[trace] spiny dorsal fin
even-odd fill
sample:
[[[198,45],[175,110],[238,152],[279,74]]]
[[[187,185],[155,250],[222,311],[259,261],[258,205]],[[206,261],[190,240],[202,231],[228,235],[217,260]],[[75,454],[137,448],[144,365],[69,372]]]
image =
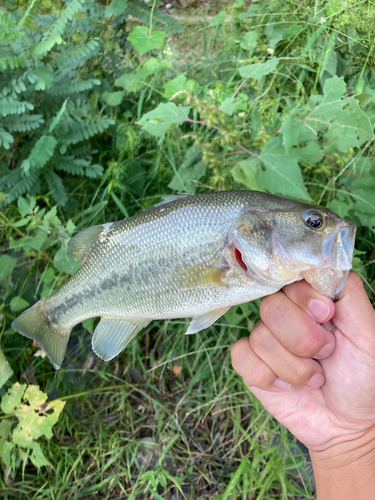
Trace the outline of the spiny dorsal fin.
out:
[[[109,223],[101,225],[95,226],[86,229],[74,236],[68,243],[68,253],[76,259],[82,261],[88,249],[98,238],[101,233],[106,230],[108,231],[113,223]]]
[[[164,205],[173,201],[188,197],[189,196],[194,196],[194,194],[192,193],[178,193],[180,194],[172,195],[168,195],[163,197],[163,201],[153,206],[158,207]]]

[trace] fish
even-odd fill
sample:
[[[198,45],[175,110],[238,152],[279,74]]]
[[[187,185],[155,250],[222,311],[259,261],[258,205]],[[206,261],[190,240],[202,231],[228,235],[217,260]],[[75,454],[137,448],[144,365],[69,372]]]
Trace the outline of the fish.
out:
[[[53,294],[40,300],[15,319],[12,324],[13,329],[26,337],[39,342],[55,369],[59,369],[63,361],[72,328],[83,320],[94,317],[101,318],[93,334],[92,347],[97,355],[107,361],[118,355],[135,336],[153,320],[193,317],[186,334],[192,334],[209,327],[232,307],[275,293],[288,284],[304,279],[316,290],[334,300],[338,299],[352,265],[356,227],[354,223],[343,219],[326,207],[308,204],[260,192],[247,190],[214,192],[169,196],[153,207],[123,220],[90,227],[74,236],[68,243],[68,252],[81,262],[81,268]]]

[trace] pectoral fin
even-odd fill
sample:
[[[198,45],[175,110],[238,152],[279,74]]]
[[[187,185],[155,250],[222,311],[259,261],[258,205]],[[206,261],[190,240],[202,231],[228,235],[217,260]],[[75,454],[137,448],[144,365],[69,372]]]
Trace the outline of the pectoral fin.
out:
[[[230,307],[225,308],[213,310],[209,312],[202,315],[193,317],[186,334],[193,334],[199,332],[200,330],[208,328],[212,324],[220,317],[228,311]]]
[[[94,352],[105,361],[109,361],[121,352],[132,339],[136,336],[138,332],[149,324],[151,320],[141,320],[137,321],[133,320],[122,320],[102,318],[95,330],[92,340],[92,347]]]
[[[202,288],[225,287],[226,285],[223,280],[227,269],[223,268],[201,266],[199,267],[189,266],[179,269],[176,273],[176,280],[180,289],[184,290]]]

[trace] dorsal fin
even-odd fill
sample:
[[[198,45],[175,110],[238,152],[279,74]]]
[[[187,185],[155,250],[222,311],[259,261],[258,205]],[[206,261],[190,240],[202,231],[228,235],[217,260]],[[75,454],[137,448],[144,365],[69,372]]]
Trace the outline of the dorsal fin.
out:
[[[168,195],[163,197],[163,201],[153,206],[157,207],[161,206],[176,200],[184,198],[190,196],[194,196],[194,193],[178,193],[180,194],[172,195]]]
[[[68,253],[76,259],[82,261],[88,249],[98,238],[101,233],[106,230],[108,231],[113,223],[106,223],[108,224],[99,225],[88,228],[82,231],[73,237],[68,243]]]

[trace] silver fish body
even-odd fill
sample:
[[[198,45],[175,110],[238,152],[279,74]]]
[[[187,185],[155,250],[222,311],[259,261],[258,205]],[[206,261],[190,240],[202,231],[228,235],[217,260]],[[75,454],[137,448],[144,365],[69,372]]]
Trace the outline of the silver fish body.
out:
[[[87,318],[98,316],[102,318],[93,335],[93,350],[104,359],[113,359],[135,335],[153,319],[194,317],[186,333],[195,333],[211,324],[231,307],[276,292],[285,285],[304,278],[318,291],[335,300],[340,292],[351,267],[356,225],[343,219],[328,209],[251,191],[229,191],[172,197],[148,210],[128,219],[90,228],[75,236],[69,243],[69,252],[82,260],[81,268],[54,294],[42,300],[20,315],[13,323],[13,328],[27,337],[38,339],[56,369],[61,366],[70,332],[73,326]]]

